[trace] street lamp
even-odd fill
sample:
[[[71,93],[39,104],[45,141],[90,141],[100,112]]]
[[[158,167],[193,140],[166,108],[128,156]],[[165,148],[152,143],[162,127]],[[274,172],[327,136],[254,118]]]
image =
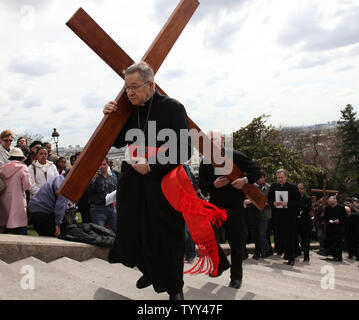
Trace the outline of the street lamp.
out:
[[[60,134],[56,131],[56,128],[52,129],[54,130],[52,134],[52,137],[56,145],[56,152],[58,156],[58,142]]]

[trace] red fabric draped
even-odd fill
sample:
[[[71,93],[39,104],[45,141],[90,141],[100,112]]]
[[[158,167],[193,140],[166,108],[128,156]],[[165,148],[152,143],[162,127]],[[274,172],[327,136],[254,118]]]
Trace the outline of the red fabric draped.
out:
[[[200,258],[196,265],[185,273],[195,274],[202,273],[210,274],[217,277],[219,259],[218,254],[218,248],[214,232],[211,223],[219,227],[227,218],[226,210],[220,209],[204,200],[199,199],[186,172],[182,165],[177,167],[163,177],[161,185],[163,193],[174,209],[182,213],[192,238],[197,245],[200,253]]]

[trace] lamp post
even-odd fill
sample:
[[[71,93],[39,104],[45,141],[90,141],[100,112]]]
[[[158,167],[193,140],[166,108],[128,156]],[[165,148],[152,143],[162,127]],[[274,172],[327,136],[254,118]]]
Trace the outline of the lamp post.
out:
[[[54,130],[52,134],[52,137],[56,145],[56,152],[58,156],[58,142],[60,134],[56,131],[56,128],[52,129]]]

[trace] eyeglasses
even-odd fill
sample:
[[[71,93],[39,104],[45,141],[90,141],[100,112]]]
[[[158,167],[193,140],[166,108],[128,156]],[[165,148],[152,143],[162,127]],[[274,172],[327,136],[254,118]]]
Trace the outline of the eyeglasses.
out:
[[[4,142],[13,142],[13,139],[3,139]]]
[[[144,84],[136,86],[124,86],[124,90],[127,92],[131,90],[135,91],[136,90],[142,87],[150,82],[151,81],[148,81],[144,83]]]

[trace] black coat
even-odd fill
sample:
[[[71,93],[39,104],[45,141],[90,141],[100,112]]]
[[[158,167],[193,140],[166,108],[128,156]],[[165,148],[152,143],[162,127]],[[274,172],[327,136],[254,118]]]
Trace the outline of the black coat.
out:
[[[245,195],[240,191],[233,187],[230,183],[221,188],[215,188],[213,182],[222,175],[215,175],[215,169],[212,164],[205,164],[202,160],[199,170],[199,187],[203,193],[210,193],[210,202],[219,207],[226,208],[230,208],[238,204],[243,204]],[[233,151],[233,161],[245,175],[248,179],[248,183],[255,183],[261,176],[261,171],[254,161],[247,157],[244,153],[234,150]],[[227,154],[228,150],[225,149]]]
[[[332,233],[343,234],[345,230],[346,211],[344,207],[338,204],[334,207],[329,206],[331,205],[326,206],[324,213],[324,220],[326,223],[326,227],[327,233]],[[339,220],[339,224],[331,223],[328,221],[332,220],[334,221],[338,219]]]
[[[113,245],[115,238],[115,233],[111,230],[93,223],[85,223],[81,224],[75,224],[67,225],[61,233],[59,239],[78,242],[86,243],[105,247],[109,247]]]
[[[106,195],[116,190],[116,182],[114,177],[110,174],[109,174],[105,178],[101,173],[96,179],[94,182],[91,181],[86,191],[88,198],[89,204],[96,206],[105,206],[106,202]]]
[[[280,213],[294,215],[298,216],[300,211],[304,208],[303,204],[300,198],[299,190],[297,185],[289,182],[286,182],[283,186],[278,183],[273,183],[269,189],[268,198],[268,202],[272,209],[273,214]],[[276,202],[276,191],[284,191],[288,192],[288,208],[276,208],[273,203]]]
[[[310,196],[306,194],[302,194],[304,195],[300,195],[300,200],[302,204],[301,208],[300,209],[300,218],[298,219],[298,223],[299,223],[306,226],[311,226],[311,217],[312,201]]]
[[[119,262],[129,267],[138,267],[152,282],[156,292],[172,291],[179,292],[183,285],[184,230],[184,221],[182,215],[172,207],[163,194],[161,187],[161,178],[181,163],[178,158],[175,164],[162,164],[158,162],[149,165],[151,170],[147,175],[142,175],[135,171],[127,162],[123,162],[117,188],[117,230],[115,243],[110,252],[109,262],[114,263]],[[180,129],[188,129],[187,115],[184,106],[174,99],[161,95],[156,92],[153,99],[149,121],[156,121],[156,135],[161,130],[167,128],[173,129],[178,137],[180,137]],[[140,128],[144,128],[145,121],[150,107],[150,100],[143,106],[135,107],[127,123],[114,144],[118,148],[134,142],[124,138],[129,129],[138,128],[138,111],[140,118]],[[146,129],[145,136],[146,146],[159,147],[166,142],[150,140]],[[191,155],[191,149],[189,141],[177,140],[178,151],[181,145],[188,149],[188,157],[181,160],[186,161]]]

